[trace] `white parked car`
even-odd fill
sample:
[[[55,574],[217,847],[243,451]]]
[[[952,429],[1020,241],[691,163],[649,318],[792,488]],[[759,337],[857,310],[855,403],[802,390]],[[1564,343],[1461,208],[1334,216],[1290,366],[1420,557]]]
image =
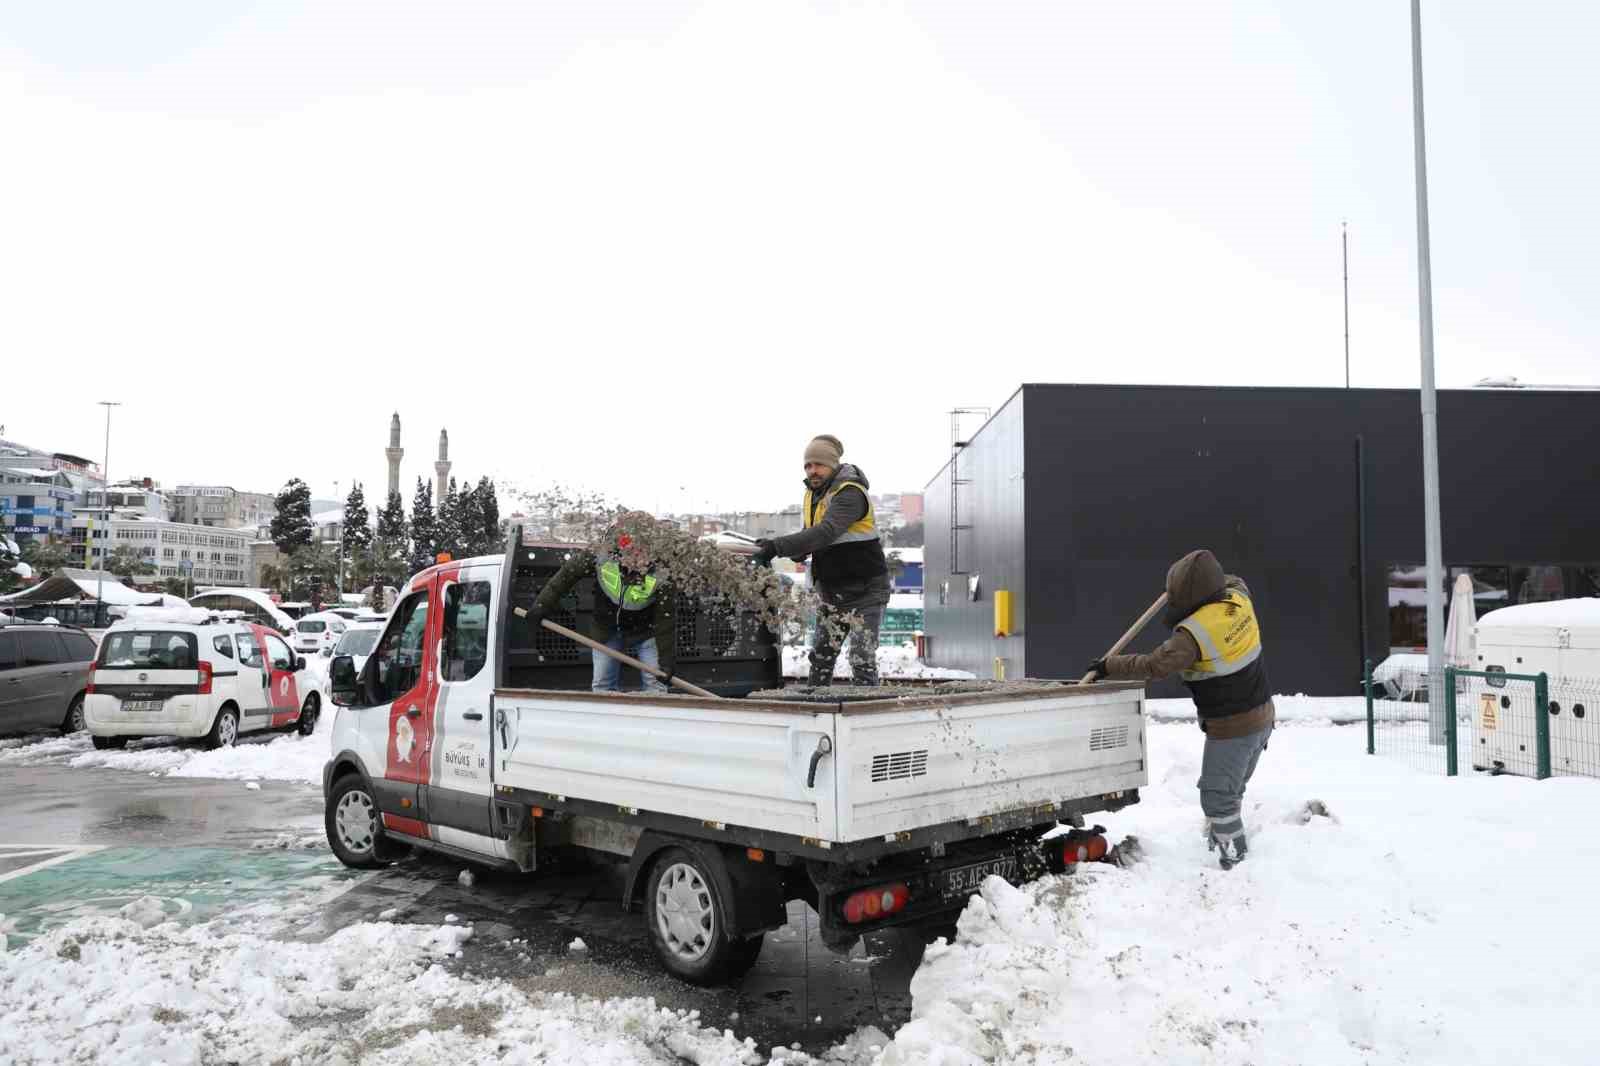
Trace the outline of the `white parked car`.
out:
[[[329,655],[349,624],[348,620],[330,610],[303,616],[296,622],[293,637],[295,649],[303,654],[320,655]]]
[[[384,628],[385,620],[380,619],[374,622],[356,622],[348,627],[333,650],[333,656],[351,656],[356,670],[360,671],[372,653]],[[319,681],[324,705],[331,703],[331,690],[328,676],[325,672]]]
[[[209,747],[231,746],[242,732],[296,728],[303,736],[313,733],[324,697],[303,678],[304,662],[280,635],[260,625],[247,623],[182,624],[129,622],[112,627],[103,638],[87,684],[83,717],[97,749],[124,747],[131,738],[150,736],[204,737]]]

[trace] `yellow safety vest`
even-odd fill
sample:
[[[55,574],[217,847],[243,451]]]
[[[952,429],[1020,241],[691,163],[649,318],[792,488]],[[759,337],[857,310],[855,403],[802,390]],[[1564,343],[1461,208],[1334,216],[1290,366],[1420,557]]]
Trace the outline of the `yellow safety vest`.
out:
[[[1200,658],[1180,676],[1187,682],[1203,682],[1239,673],[1258,661],[1262,652],[1259,625],[1250,599],[1236,589],[1228,589],[1223,600],[1204,605],[1177,624],[1194,638],[1199,648]]]
[[[645,575],[642,581],[625,584],[621,568],[615,561],[608,561],[597,567],[597,579],[599,586],[611,602],[628,611],[643,610],[654,601],[658,580],[652,575]]]
[[[850,525],[846,531],[835,539],[829,546],[855,542],[870,541],[879,539],[875,529],[875,509],[870,495],[862,484],[851,481],[844,481],[832,485],[820,499],[814,499],[814,495],[809,488],[804,492],[802,512],[804,527],[810,528],[824,521],[829,503],[843,488],[856,487],[867,500],[867,510],[863,517]]]

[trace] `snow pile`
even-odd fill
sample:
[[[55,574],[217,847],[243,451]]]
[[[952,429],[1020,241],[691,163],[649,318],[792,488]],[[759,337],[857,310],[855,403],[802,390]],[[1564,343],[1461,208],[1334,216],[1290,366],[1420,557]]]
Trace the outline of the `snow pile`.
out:
[[[966,671],[928,666],[916,656],[914,647],[909,646],[880,646],[877,651],[877,658],[880,680],[905,680],[928,679],[969,680],[976,676]],[[806,678],[810,670],[809,647],[783,646],[783,669],[785,678]],[[849,679],[853,676],[848,658],[848,642],[836,661],[834,676],[838,680]]]
[[[1139,835],[1146,859],[1130,869],[1092,864],[1073,877],[1046,877],[1019,890],[991,877],[961,916],[956,943],[931,946],[912,984],[913,1014],[879,1064],[1013,1062],[1042,1064],[1249,1063],[1578,1063],[1592,1060],[1594,1043],[1587,1021],[1600,1006],[1591,966],[1600,953],[1600,928],[1570,911],[1600,869],[1600,843],[1588,827],[1600,790],[1595,781],[1425,777],[1364,754],[1357,730],[1287,728],[1276,731],[1245,803],[1251,857],[1231,872],[1220,872],[1202,840],[1196,791],[1202,736],[1193,726],[1152,726],[1149,731],[1153,780],[1139,805],[1114,815],[1115,832]]]
[[[288,781],[321,784],[322,770],[330,755],[333,715],[322,714],[312,737],[302,737],[297,733],[256,735],[246,733],[234,747],[206,751],[195,742],[180,742],[173,738],[154,738],[134,742],[126,749],[95,750],[88,733],[40,739],[18,738],[0,742],[0,765],[64,765],[76,768],[107,768],[175,777]]]
[[[0,1031],[5,1031],[8,1061],[47,1064],[90,1061],[109,1066],[155,1063],[285,1063],[552,1062],[605,1066],[689,1062],[710,1066],[744,1066],[762,1061],[752,1042],[700,1026],[697,1012],[665,1011],[646,999],[596,1001],[559,994],[526,995],[502,980],[472,981],[449,972],[443,964],[456,957],[473,934],[463,927],[364,923],[347,927],[321,943],[284,942],[230,929],[231,918],[186,928],[170,921],[147,929],[135,920],[96,918],[71,922],[0,958]]]
[[[1319,697],[1274,695],[1273,699],[1277,721],[1280,725],[1288,723],[1314,725],[1364,723],[1366,719],[1365,697]],[[1153,722],[1197,722],[1198,716],[1193,700],[1186,698],[1148,699],[1146,703],[1147,714]],[[1398,713],[1393,705],[1385,704],[1384,717],[1386,721],[1395,721]],[[1417,720],[1427,720],[1427,704],[1415,704]]]

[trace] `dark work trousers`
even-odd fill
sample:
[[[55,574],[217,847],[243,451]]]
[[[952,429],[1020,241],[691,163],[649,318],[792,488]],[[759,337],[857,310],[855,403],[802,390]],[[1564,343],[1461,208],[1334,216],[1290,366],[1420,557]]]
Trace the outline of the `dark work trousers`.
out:
[[[831,684],[839,649],[826,622],[830,617],[849,639],[849,660],[855,685],[877,685],[879,681],[876,654],[885,607],[879,605],[854,609],[864,622],[860,627],[845,626],[843,618],[851,612],[825,606],[820,609],[810,657],[809,685],[826,686]]]
[[[1260,755],[1267,747],[1272,730],[1271,726],[1258,732],[1237,738],[1220,739],[1207,736],[1204,747],[1201,776],[1198,781],[1202,809],[1207,818],[1211,837],[1222,844],[1234,844],[1241,853],[1245,850],[1242,804],[1247,786],[1256,768]]]

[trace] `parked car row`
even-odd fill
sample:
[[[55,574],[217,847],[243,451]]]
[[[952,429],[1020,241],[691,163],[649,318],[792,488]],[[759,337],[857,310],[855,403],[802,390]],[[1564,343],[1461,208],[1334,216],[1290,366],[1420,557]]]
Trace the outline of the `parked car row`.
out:
[[[51,623],[12,622],[0,628],[0,735],[48,727],[66,733],[88,730],[97,749],[121,747],[137,737],[166,736],[201,739],[210,747],[231,746],[242,733],[294,729],[309,736],[328,698],[323,686],[305,673],[305,659],[291,646],[290,637],[251,621],[175,610],[173,619],[144,617],[117,623],[98,642],[82,629]],[[332,624],[314,633],[319,653],[327,655],[352,626],[336,615],[338,636],[331,636]],[[374,639],[371,623],[354,625],[358,643]]]

